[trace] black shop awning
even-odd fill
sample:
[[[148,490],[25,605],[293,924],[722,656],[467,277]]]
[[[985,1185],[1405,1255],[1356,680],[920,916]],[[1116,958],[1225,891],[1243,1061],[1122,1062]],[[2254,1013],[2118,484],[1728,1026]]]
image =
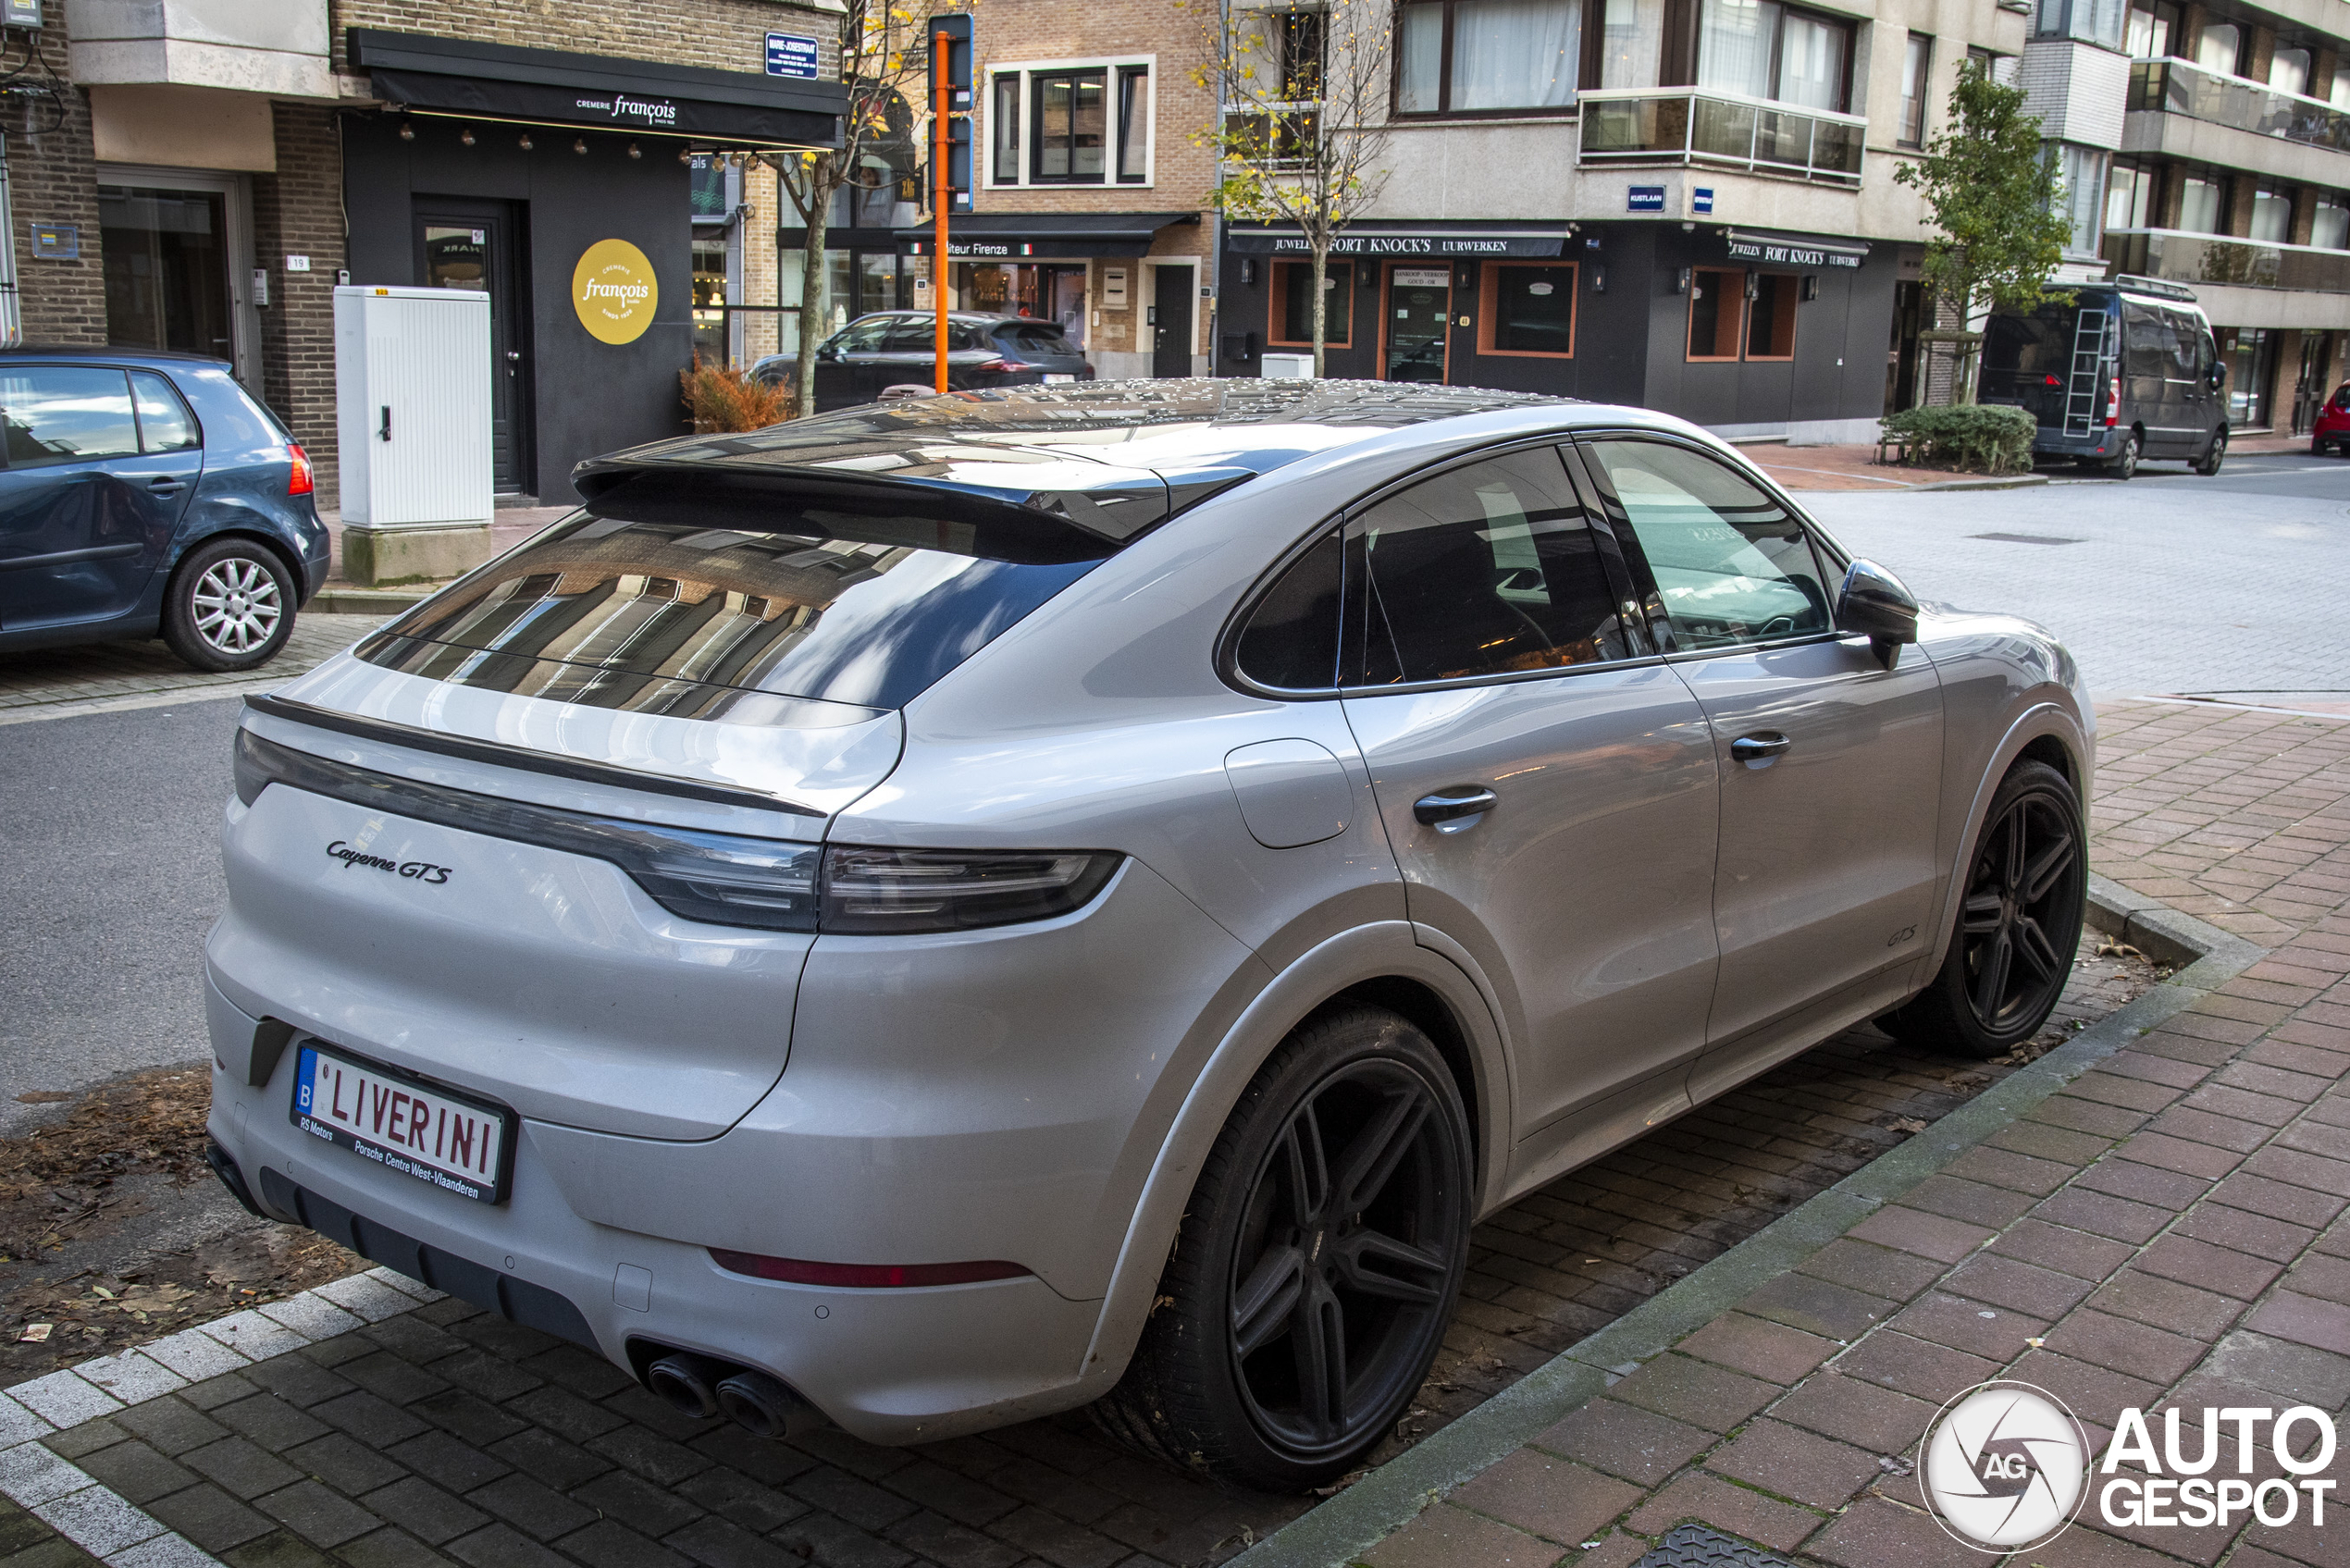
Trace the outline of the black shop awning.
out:
[[[352,68],[369,73],[376,95],[396,106],[422,113],[679,137],[698,145],[730,148],[838,146],[847,99],[841,84],[356,28],[347,33]]]
[[[1198,212],[1169,213],[984,214],[951,216],[947,251],[950,260],[1005,261],[1058,258],[1140,257],[1147,253],[1159,231],[1170,226],[1198,223]],[[899,253],[909,255],[928,255],[934,248],[934,232],[925,224],[897,229]]]
[[[1858,268],[1872,248],[1868,241],[1846,237],[1815,236],[1733,228],[1723,231],[1726,249],[1732,259],[1775,265]]]
[[[1333,239],[1330,253],[1337,257],[1457,258],[1501,257],[1552,257],[1563,254],[1569,235],[1565,226],[1517,222],[1379,220],[1351,225]],[[1227,247],[1235,253],[1305,256],[1312,251],[1298,228],[1283,225],[1232,223],[1225,228]]]

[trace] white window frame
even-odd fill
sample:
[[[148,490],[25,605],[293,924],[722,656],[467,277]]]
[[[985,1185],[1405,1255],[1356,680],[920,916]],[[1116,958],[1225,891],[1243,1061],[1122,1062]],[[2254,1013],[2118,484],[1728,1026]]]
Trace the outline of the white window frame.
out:
[[[1155,187],[1157,142],[1156,119],[1160,72],[1156,55],[1073,57],[988,64],[973,152],[984,166],[982,188],[1007,190],[1145,190]],[[1110,90],[1106,95],[1106,117],[1112,130],[1106,162],[1108,176],[1099,183],[1057,180],[1041,182],[1031,179],[1033,123],[1031,86],[1027,79],[1031,73],[1104,68]],[[1116,176],[1119,153],[1115,139],[1117,70],[1120,68],[1145,68],[1145,93],[1144,179],[1139,182],[1119,180]],[[1019,76],[1020,124],[1017,142],[1019,179],[998,180],[995,165],[996,94],[999,79]]]

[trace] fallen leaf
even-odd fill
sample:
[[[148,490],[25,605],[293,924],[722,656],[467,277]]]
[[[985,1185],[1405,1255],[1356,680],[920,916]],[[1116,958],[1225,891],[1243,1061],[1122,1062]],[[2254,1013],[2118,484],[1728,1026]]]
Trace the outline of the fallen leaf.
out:
[[[16,1096],[18,1103],[33,1105],[65,1103],[76,1099],[76,1095],[69,1093],[48,1091],[30,1091]]]
[[[1906,1134],[1915,1134],[1925,1131],[1928,1124],[1923,1120],[1911,1117],[1897,1117],[1887,1124],[1890,1130]]]
[[[43,1343],[48,1340],[55,1326],[50,1323],[36,1323],[26,1326],[17,1337],[19,1342],[32,1343]]]

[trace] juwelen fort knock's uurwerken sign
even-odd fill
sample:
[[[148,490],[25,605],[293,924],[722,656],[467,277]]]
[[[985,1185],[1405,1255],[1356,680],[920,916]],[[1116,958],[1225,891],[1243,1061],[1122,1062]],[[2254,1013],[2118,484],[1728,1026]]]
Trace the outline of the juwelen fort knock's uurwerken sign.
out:
[[[658,286],[653,268],[642,251],[625,241],[607,238],[589,246],[575,265],[572,285],[572,300],[580,322],[593,337],[606,343],[624,344],[635,341],[650,326],[658,302]]]

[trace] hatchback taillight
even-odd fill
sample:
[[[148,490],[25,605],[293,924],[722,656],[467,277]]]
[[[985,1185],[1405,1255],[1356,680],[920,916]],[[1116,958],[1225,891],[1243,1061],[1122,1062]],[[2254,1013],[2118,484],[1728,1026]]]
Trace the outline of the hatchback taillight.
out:
[[[2117,376],[2109,380],[2109,400],[2104,424],[2109,427],[2114,427],[2118,423],[2121,378]]]
[[[288,496],[312,495],[315,490],[315,475],[313,466],[303,447],[296,443],[288,442],[287,451],[291,463]]]

